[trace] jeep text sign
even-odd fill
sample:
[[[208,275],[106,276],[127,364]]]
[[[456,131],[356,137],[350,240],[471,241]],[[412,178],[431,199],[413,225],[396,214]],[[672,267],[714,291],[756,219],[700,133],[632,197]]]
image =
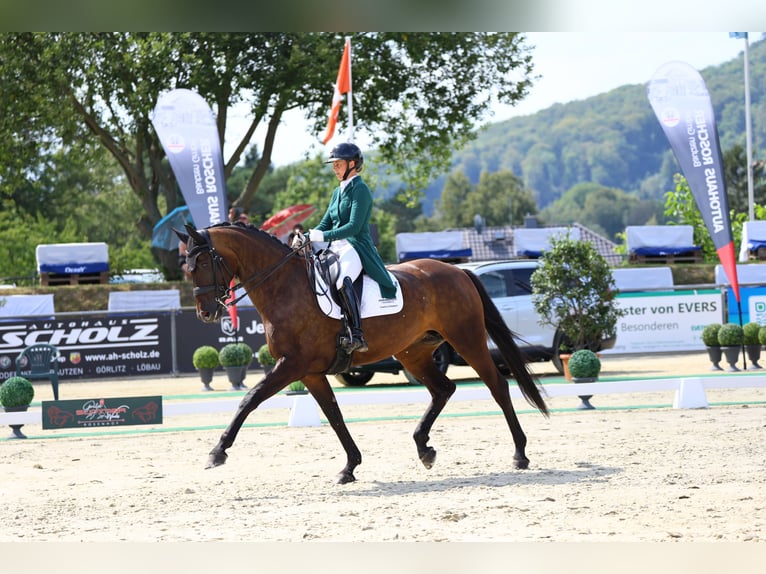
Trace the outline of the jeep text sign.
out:
[[[162,396],[148,396],[142,397],[104,398],[49,401],[42,401],[42,429],[81,428],[106,427],[132,425],[146,425],[161,424],[163,420],[162,403]]]

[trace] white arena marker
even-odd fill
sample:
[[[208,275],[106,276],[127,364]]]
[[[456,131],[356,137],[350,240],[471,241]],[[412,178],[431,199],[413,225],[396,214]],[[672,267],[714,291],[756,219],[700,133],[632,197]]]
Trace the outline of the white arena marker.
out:
[[[294,396],[288,422],[288,426],[295,427],[320,426],[321,422],[319,416],[318,405],[310,394],[302,394]]]
[[[708,408],[708,403],[701,378],[685,378],[680,381],[679,389],[676,392],[673,408],[678,409],[685,408],[689,409],[704,408]]]

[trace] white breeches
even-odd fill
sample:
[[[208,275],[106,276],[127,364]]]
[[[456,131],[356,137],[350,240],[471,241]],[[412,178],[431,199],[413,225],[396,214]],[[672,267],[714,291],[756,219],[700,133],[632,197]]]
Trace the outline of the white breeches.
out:
[[[340,274],[335,286],[339,289],[343,287],[343,279],[348,276],[353,281],[359,276],[362,271],[362,264],[358,254],[350,242],[344,239],[332,241],[331,250],[337,254],[340,262]]]

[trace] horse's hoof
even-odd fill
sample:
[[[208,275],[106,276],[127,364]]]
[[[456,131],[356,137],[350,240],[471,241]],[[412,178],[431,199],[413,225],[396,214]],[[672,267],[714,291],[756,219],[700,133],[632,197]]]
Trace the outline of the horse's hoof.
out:
[[[429,446],[425,453],[420,456],[420,459],[426,469],[431,469],[436,459],[436,450]]]
[[[514,458],[514,465],[516,469],[523,470],[527,469],[529,465],[529,460],[526,458],[521,459],[517,458]]]
[[[352,482],[356,480],[352,472],[343,471],[337,475],[336,480],[336,484],[346,484]]]
[[[223,465],[226,461],[228,456],[225,452],[211,452],[208,459],[208,462],[205,468],[208,469]]]

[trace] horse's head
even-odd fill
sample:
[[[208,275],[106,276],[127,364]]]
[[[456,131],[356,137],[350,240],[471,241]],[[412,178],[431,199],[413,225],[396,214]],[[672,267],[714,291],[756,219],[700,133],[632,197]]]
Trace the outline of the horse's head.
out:
[[[187,253],[186,257],[187,269],[192,278],[194,294],[198,318],[205,322],[218,322],[226,308],[225,300],[230,296],[229,286],[233,273],[226,261],[215,249],[206,230],[198,231],[186,224],[186,234],[174,229],[179,239],[187,244]]]

